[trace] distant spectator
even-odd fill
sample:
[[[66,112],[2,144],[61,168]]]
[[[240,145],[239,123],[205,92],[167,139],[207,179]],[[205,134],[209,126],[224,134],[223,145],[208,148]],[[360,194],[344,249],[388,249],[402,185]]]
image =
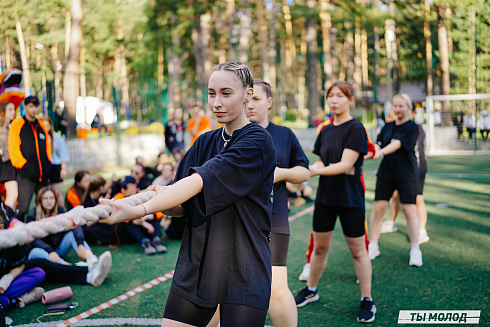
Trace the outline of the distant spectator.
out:
[[[464,124],[469,135],[469,140],[471,140],[474,138],[476,131],[476,117],[473,110],[471,108],[466,115],[465,115],[463,120],[464,122]]]
[[[50,116],[44,116],[43,121],[47,132],[50,138],[50,142],[52,151],[52,166],[50,175],[50,179],[49,183],[55,192],[58,196],[58,202],[60,206],[64,207],[64,198],[61,193],[61,185],[67,173],[66,168],[66,163],[69,162],[69,157],[66,145],[65,140],[61,135],[53,131],[52,122]]]
[[[157,161],[157,162],[154,168],[154,170],[158,172],[157,176],[159,176],[160,175],[164,165],[168,163],[171,163],[171,161],[167,152],[161,152],[158,154]]]
[[[107,193],[107,191],[110,187],[107,182],[103,177],[100,176],[93,179],[90,183],[81,201],[84,207],[93,207],[99,204],[98,201],[100,197],[104,197]]]
[[[441,124],[441,114],[439,110],[437,110],[433,112],[433,122],[434,126],[440,126]],[[419,124],[421,123],[416,122]]]
[[[157,186],[158,185],[162,186],[166,186],[172,183],[173,180],[175,175],[175,170],[173,164],[169,163],[165,163],[162,170],[161,175],[154,180],[152,184],[153,185]]]
[[[56,108],[55,115],[54,125],[53,127],[56,132],[60,132],[62,136],[66,136],[67,129],[68,125],[67,114],[65,109],[58,105]]]
[[[184,136],[185,128],[185,124],[183,120],[183,112],[182,108],[176,108],[173,115],[172,119],[168,121],[165,127],[165,144],[168,150],[169,154],[173,155],[176,161],[179,161],[181,158],[181,153],[185,150]]]
[[[190,142],[190,147],[200,135],[208,131],[213,130],[212,121],[210,117],[205,114],[201,107],[195,105],[191,110],[191,117],[188,122],[187,130],[191,134],[192,138]]]
[[[138,163],[136,163],[131,169],[131,175],[136,181],[138,190],[143,190],[150,186],[152,181],[151,180],[147,175],[145,172],[145,168],[142,164]]]
[[[2,102],[0,105],[0,177],[0,183],[4,184],[6,190],[5,207],[8,216],[14,217],[18,194],[17,173],[16,168],[12,165],[9,154],[8,145],[9,127],[11,122],[15,117],[15,105],[10,102]]]
[[[455,127],[456,125],[458,137],[457,135],[458,140],[460,140],[463,133],[463,117],[462,113],[458,112],[453,118],[453,124]]]
[[[75,174],[74,183],[72,187],[68,191],[66,197],[66,207],[67,211],[77,206],[82,204],[82,200],[83,196],[89,185],[91,181],[90,173],[86,170],[80,170]]]
[[[21,195],[18,199],[18,218],[23,222],[25,214],[28,212],[32,196],[42,187],[48,185],[52,163],[51,162],[51,146],[48,138],[48,134],[42,121],[36,118],[40,105],[39,99],[35,96],[30,96],[24,99],[25,109],[25,116],[14,119],[11,125],[8,142],[9,152],[12,165],[18,169],[17,173],[18,190]]]
[[[160,173],[160,172],[155,170],[155,168],[146,165],[146,160],[141,156],[137,156],[135,159],[135,164],[138,164],[144,167],[145,176],[151,181],[152,181],[161,174]]]
[[[480,130],[482,137],[482,138],[485,143],[488,139],[488,137],[490,129],[490,118],[488,115],[488,114],[487,110],[483,110],[481,113],[481,115],[478,121],[478,126]]]

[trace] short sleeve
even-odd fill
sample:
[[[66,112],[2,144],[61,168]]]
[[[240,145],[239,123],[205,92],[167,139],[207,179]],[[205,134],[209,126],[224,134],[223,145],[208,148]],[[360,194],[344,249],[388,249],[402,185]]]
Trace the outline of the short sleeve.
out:
[[[418,137],[419,131],[418,126],[414,123],[409,123],[411,124],[405,127],[407,128],[402,129],[394,138],[400,141],[401,143],[402,148],[408,151],[410,151],[416,143]]]
[[[308,168],[309,164],[309,162],[297,138],[292,131],[289,131],[291,135],[290,134],[291,142],[291,153],[289,165],[290,168],[298,166]]]
[[[347,138],[346,142],[345,147],[346,148],[353,150],[363,155],[367,154],[367,135],[365,129],[361,123],[357,123],[353,125],[349,133],[347,133]]]
[[[323,128],[318,135],[316,139],[312,153],[316,154],[316,155],[320,156],[320,151],[322,143],[322,137],[325,132],[325,130],[327,129]]]
[[[193,167],[189,173],[197,172],[203,178],[203,190],[198,196],[196,203],[203,215],[208,216],[220,211],[228,207],[249,194],[267,178],[274,170],[268,171],[265,168],[265,152],[263,148],[264,143],[259,143],[247,138],[242,138],[234,143],[228,150],[221,153],[208,161],[200,167]],[[271,147],[268,155],[272,155],[270,159],[275,158],[275,153]],[[272,144],[271,140],[268,141]]]

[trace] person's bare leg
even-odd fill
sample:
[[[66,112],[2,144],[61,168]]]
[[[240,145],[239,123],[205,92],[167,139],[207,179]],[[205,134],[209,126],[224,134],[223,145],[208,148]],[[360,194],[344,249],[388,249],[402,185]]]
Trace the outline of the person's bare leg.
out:
[[[400,210],[401,205],[399,196],[397,190],[395,190],[392,196],[391,201],[392,199],[390,206],[389,220],[393,221],[394,222]]]
[[[164,319],[163,317],[161,326],[164,327],[195,327],[192,325],[187,324],[180,322],[179,322],[165,318]]]
[[[328,232],[313,232],[314,236],[314,249],[311,258],[311,263],[310,274],[307,282],[307,286],[312,288],[317,286],[319,279],[320,279],[327,264],[328,252],[331,242],[333,231]]]
[[[415,204],[403,204],[402,202],[402,208],[404,213],[407,220],[407,229],[409,236],[410,242],[414,244],[418,244],[419,242],[419,219],[417,213],[417,208]]]
[[[220,306],[218,305],[217,309],[211,320],[208,324],[207,327],[217,327],[220,321]]]
[[[427,211],[424,198],[423,195],[419,194],[416,199],[417,212],[419,220],[419,227],[420,229],[424,229],[426,228],[427,218]]]
[[[354,262],[354,266],[359,283],[360,287],[361,294],[361,298],[367,297],[370,298],[372,297],[371,291],[372,273],[372,268],[371,261],[368,256],[365,246],[364,236],[352,238],[347,236],[345,237]]]
[[[269,308],[269,314],[274,326],[279,327],[296,327],[298,323],[297,307],[293,296],[288,286],[287,273],[287,266],[272,266],[272,274],[271,297]]]
[[[13,210],[15,211],[16,203],[16,202],[18,198],[18,185],[16,180],[12,180],[12,181],[5,182],[4,184],[6,191],[6,197],[4,203],[8,206]]]
[[[388,201],[384,200],[379,200],[374,202],[372,213],[370,220],[370,240],[373,241],[378,241],[380,236],[383,217],[388,207]]]

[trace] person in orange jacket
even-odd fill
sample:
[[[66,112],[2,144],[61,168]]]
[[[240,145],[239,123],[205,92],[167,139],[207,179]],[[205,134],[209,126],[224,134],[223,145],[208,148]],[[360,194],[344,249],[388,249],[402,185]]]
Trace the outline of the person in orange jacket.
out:
[[[9,133],[8,144],[10,159],[12,164],[17,170],[18,194],[19,194],[17,207],[18,209],[18,218],[24,222],[25,215],[28,211],[32,196],[42,187],[48,185],[51,167],[51,148],[47,132],[42,121],[36,118],[38,113],[40,104],[39,99],[35,96],[30,96],[24,99],[25,111],[25,116],[16,118],[12,121]]]

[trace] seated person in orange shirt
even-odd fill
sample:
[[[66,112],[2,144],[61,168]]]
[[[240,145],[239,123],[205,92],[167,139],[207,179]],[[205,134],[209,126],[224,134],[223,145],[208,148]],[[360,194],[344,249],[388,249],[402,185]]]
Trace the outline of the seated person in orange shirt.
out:
[[[213,130],[212,119],[204,113],[203,109],[200,106],[196,105],[190,109],[191,117],[187,124],[187,131],[191,134],[192,138],[190,142],[191,147],[197,137],[206,132]]]
[[[128,234],[133,240],[141,243],[144,253],[148,255],[167,252],[167,248],[161,243],[161,231],[158,218],[158,214],[150,214],[135,220],[125,222],[127,224],[123,224]],[[131,176],[126,176],[118,182],[121,187],[121,192],[116,194],[114,197],[115,200],[134,195],[139,191],[137,187],[136,180]],[[160,213],[159,218],[161,219],[163,215]]]

